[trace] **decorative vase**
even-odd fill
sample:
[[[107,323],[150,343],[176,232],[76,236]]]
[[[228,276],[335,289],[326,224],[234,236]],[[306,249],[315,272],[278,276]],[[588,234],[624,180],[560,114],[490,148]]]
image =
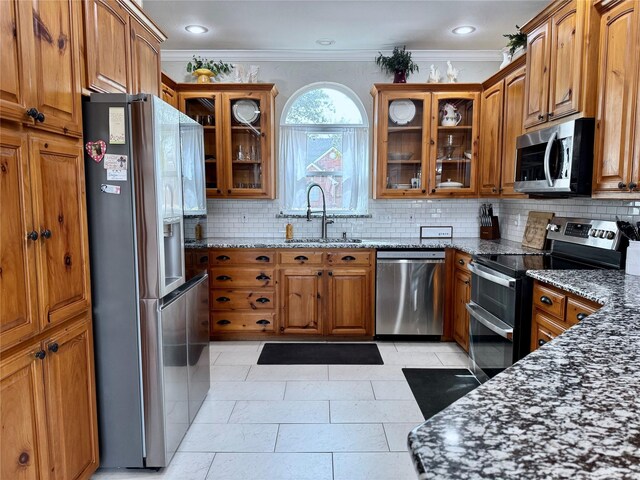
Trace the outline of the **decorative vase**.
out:
[[[197,77],[197,83],[210,83],[210,77],[216,76],[215,75],[211,70],[202,68],[201,69],[194,70],[193,75]]]
[[[395,70],[393,83],[406,83],[406,70],[398,70],[400,71],[396,71]]]
[[[502,49],[503,60],[499,68],[501,69],[508,65],[512,60],[512,55],[510,54],[510,50],[507,48],[503,48],[505,49]]]

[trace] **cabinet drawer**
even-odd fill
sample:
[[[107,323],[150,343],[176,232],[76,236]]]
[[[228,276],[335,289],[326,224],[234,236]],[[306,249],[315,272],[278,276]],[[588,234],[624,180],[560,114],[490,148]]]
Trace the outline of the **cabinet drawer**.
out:
[[[536,283],[533,292],[533,304],[542,311],[557,318],[557,319],[564,322],[565,314],[565,295],[555,290]]]
[[[570,325],[576,324],[582,320],[582,319],[598,310],[600,307],[591,304],[587,301],[582,302],[576,299],[569,298],[567,299],[566,314],[566,320]]]
[[[269,250],[243,249],[242,250],[228,249],[210,250],[210,265],[214,266],[233,265],[239,264],[244,265],[273,265],[275,261],[275,250]]]
[[[309,265],[321,265],[323,262],[323,252],[311,251],[303,251],[294,249],[290,251],[281,251],[279,254],[279,258],[280,264],[287,265],[300,265],[304,264]]]
[[[465,271],[469,272],[468,266],[472,259],[471,255],[460,251],[456,251],[454,257],[454,261],[455,267]]]
[[[327,254],[327,261],[328,265],[370,265],[372,260],[372,252],[368,250],[366,251],[359,251],[347,250],[345,251],[332,251]]]
[[[273,268],[262,269],[254,268],[218,267],[210,270],[210,285],[214,288],[225,288],[227,289],[241,287],[272,287],[275,283],[274,272]]]
[[[219,289],[211,291],[210,309],[215,310],[266,310],[275,308],[275,295],[273,291],[245,290],[223,290]]]
[[[210,313],[211,329],[213,333],[230,332],[273,332],[275,328],[275,312],[250,312],[246,313],[240,312],[227,312],[215,311]]]
[[[534,309],[532,327],[532,339],[531,350],[533,351],[556,337],[565,331],[562,327],[556,324],[552,319],[547,317],[540,312]]]

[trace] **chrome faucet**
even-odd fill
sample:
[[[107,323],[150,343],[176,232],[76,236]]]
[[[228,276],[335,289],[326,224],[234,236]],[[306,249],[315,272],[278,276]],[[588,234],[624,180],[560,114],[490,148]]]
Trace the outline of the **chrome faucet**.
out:
[[[307,193],[307,221],[311,221],[311,213],[319,213],[319,211],[314,212],[311,210],[310,197],[310,193],[313,188],[317,186],[320,190],[322,195],[322,202],[323,206],[322,213],[322,223],[321,238],[325,240],[327,239],[327,225],[334,223],[333,220],[328,220],[326,212],[326,203],[325,194],[323,189],[320,185],[316,183],[312,183],[308,188]]]

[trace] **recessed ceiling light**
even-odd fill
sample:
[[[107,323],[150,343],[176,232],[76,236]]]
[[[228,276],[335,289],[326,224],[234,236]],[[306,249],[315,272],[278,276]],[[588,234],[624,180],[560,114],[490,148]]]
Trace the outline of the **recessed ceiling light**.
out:
[[[455,28],[451,31],[455,34],[460,35],[466,35],[471,33],[475,31],[476,29],[475,27],[471,26],[460,26]]]
[[[329,46],[335,44],[335,40],[329,39],[320,39],[316,40],[316,43],[323,46]]]
[[[198,34],[206,33],[209,29],[205,27],[200,25],[189,25],[185,27],[185,30],[191,33]]]

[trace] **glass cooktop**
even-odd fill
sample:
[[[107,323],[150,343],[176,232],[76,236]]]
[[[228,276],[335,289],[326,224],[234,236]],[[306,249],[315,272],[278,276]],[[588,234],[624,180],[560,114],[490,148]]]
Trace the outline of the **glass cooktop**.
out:
[[[474,256],[474,261],[483,264],[501,272],[516,278],[525,275],[527,270],[546,270],[550,269],[561,270],[576,269],[580,270],[587,269],[595,269],[602,268],[586,263],[582,263],[564,258],[547,254],[542,255],[478,255]]]

